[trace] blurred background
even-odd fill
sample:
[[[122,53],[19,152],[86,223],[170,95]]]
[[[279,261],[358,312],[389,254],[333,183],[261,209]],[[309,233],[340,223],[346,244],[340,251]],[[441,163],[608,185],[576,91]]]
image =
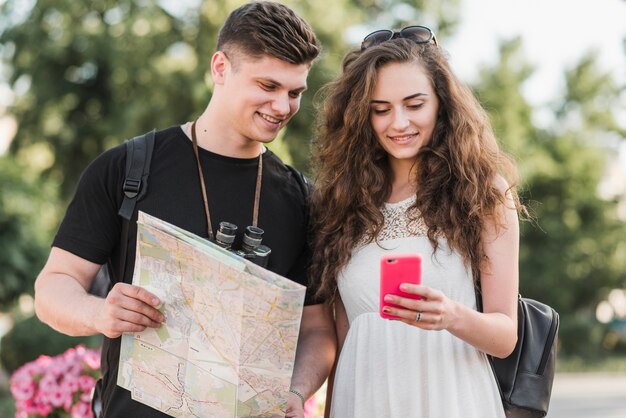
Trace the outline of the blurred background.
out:
[[[286,161],[306,172],[314,112],[314,91],[337,74],[343,55],[372,30],[422,24],[432,27],[458,75],[471,86],[490,115],[501,146],[518,160],[521,179],[521,196],[537,220],[522,223],[520,274],[521,294],[548,303],[560,313],[558,378],[592,372],[626,376],[626,24],[626,0],[581,1],[413,0],[340,0],[284,1],[311,23],[323,43],[323,54],[311,72],[300,112],[270,147]],[[99,337],[81,339],[61,336],[33,317],[33,282],[45,262],[49,246],[82,170],[96,155],[130,137],[155,128],[160,129],[194,119],[204,110],[212,91],[209,66],[219,28],[230,11],[244,2],[235,0],[0,0],[0,365],[0,417],[14,414],[7,379],[16,368],[42,354],[54,355],[80,343],[97,348]],[[626,379],[622,390],[626,400]]]

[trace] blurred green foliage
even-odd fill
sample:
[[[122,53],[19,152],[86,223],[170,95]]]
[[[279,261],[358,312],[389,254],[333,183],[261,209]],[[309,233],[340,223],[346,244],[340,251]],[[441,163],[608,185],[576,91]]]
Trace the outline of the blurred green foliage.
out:
[[[50,181],[43,181],[31,170],[17,160],[5,156],[0,158],[0,182],[2,189],[0,196],[0,264],[2,275],[0,282],[0,311],[9,309],[23,292],[32,294],[34,280],[41,269],[47,255],[51,232],[56,228],[58,207],[56,203],[56,190]]]
[[[38,320],[36,316],[31,316],[17,321],[11,330],[0,341],[0,363],[9,374],[10,374],[22,365],[28,362],[36,359],[42,354],[53,356],[63,353],[69,348],[82,344],[88,347],[95,348],[101,344],[102,340],[101,336],[81,337],[71,337],[60,333],[54,330],[47,325]]]
[[[0,55],[9,70],[8,79],[17,96],[9,111],[20,123],[8,155],[0,163],[0,244],[3,250],[0,256],[0,309],[7,307],[21,292],[32,292],[32,282],[44,262],[51,236],[85,165],[102,151],[139,133],[195,119],[207,105],[212,89],[209,65],[218,29],[230,11],[244,2],[240,0],[219,0],[188,2],[145,0],[95,0],[85,3],[68,0],[32,0],[33,8],[21,0],[7,0],[0,5]],[[595,321],[594,308],[611,288],[626,288],[626,225],[617,215],[616,200],[602,200],[597,193],[609,146],[626,136],[611,110],[623,106],[623,86],[618,86],[609,74],[599,72],[593,52],[564,74],[562,95],[540,111],[549,121],[540,125],[534,119],[536,111],[521,94],[525,83],[534,72],[522,53],[520,39],[502,41],[499,62],[481,69],[479,80],[473,88],[493,119],[494,129],[504,148],[519,161],[522,198],[534,214],[535,221],[523,223],[520,254],[520,292],[550,304],[561,313],[561,353],[589,356],[604,352],[601,344],[606,328]],[[410,4],[395,0],[285,0],[312,25],[323,43],[323,54],[312,69],[300,111],[272,148],[300,169],[306,170],[310,139],[313,135],[314,92],[338,72],[342,56],[360,40],[352,37],[354,27],[368,31],[420,23],[434,27],[443,46],[462,18],[458,0],[416,0]]]
[[[15,402],[10,393],[8,389],[0,388],[0,416],[5,417],[10,417],[15,416]]]
[[[245,2],[228,0],[199,2],[201,6],[173,13],[167,12],[176,2],[162,2],[171,6],[167,10],[157,0],[98,0],[85,3],[68,0],[37,0],[24,21],[9,27],[0,34],[3,56],[11,68],[10,82],[19,93],[11,112],[20,122],[19,131],[10,151],[17,152],[40,142],[48,143],[54,150],[54,160],[44,175],[55,178],[61,185],[61,197],[68,199],[80,174],[89,161],[104,150],[144,131],[174,125],[197,117],[204,109],[211,95],[210,60],[215,48],[217,32],[230,11]],[[376,11],[401,2],[389,1],[379,4],[354,0],[320,0],[315,2],[286,1],[313,25],[323,45],[322,57],[309,75],[309,90],[314,92],[337,72],[347,46],[340,30],[364,20],[364,10]],[[285,140],[295,166],[305,169],[314,112],[311,93],[304,96],[300,112],[290,124]],[[7,0],[1,9],[3,16],[16,16],[25,3],[17,0]],[[439,23],[445,27],[453,23]]]
[[[548,303],[561,313],[560,346],[561,353],[591,359],[607,355],[602,343],[609,329],[595,319],[595,308],[612,288],[626,288],[626,222],[618,217],[617,200],[603,200],[598,194],[598,186],[605,172],[611,139],[626,137],[626,132],[619,125],[610,109],[618,108],[621,87],[616,85],[610,75],[599,72],[593,52],[564,74],[564,96],[547,110],[554,119],[548,128],[537,127],[533,122],[533,109],[522,96],[520,89],[533,71],[521,54],[521,39],[512,39],[501,44],[499,65],[483,69],[476,89],[485,106],[490,112],[496,133],[503,145],[518,160],[522,184],[521,196],[535,219],[522,223],[520,255],[520,289],[522,294]]]
[[[576,314],[585,313],[590,327],[595,321],[594,308],[612,288],[626,287],[626,222],[618,218],[617,201],[603,200],[598,195],[598,186],[604,174],[608,154],[606,138],[626,136],[609,109],[618,107],[621,88],[607,75],[598,70],[593,52],[564,74],[564,97],[548,109],[554,120],[548,128],[536,127],[532,119],[533,109],[522,96],[520,89],[532,73],[521,52],[520,38],[502,42],[499,63],[493,68],[483,68],[476,90],[482,102],[490,112],[496,133],[503,145],[518,160],[522,184],[522,197],[534,216],[534,222],[523,222],[520,255],[520,286],[522,294],[548,303],[561,313],[563,325],[561,335],[564,351],[575,348],[574,341],[585,333],[568,333],[568,322]]]

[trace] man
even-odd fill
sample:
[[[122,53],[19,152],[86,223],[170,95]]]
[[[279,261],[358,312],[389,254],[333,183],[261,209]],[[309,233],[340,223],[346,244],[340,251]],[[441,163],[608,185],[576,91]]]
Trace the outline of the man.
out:
[[[206,109],[196,121],[157,132],[151,164],[148,194],[136,204],[138,209],[204,237],[214,234],[220,221],[227,221],[239,226],[235,246],[240,245],[243,230],[258,217],[258,226],[264,230],[263,243],[272,249],[268,269],[305,285],[309,258],[307,241],[307,197],[295,173],[262,145],[271,142],[298,110],[310,67],[319,53],[319,43],[309,25],[286,6],[270,2],[254,2],[240,7],[230,14],[219,33],[217,49],[211,60],[214,93]],[[83,174],[57,234],[48,260],[35,284],[36,311],[39,318],[57,330],[70,335],[104,334],[103,356],[102,417],[160,417],[161,413],[132,399],[128,391],[116,385],[120,350],[120,336],[124,333],[159,327],[164,319],[158,309],[159,299],[144,289],[131,285],[136,243],[136,210],[130,225],[126,268],[122,280],[117,281],[104,299],[87,293],[100,266],[110,259],[115,270],[120,268],[119,246],[122,223],[117,213],[122,200],[122,184],[125,174],[126,151],[123,145],[106,152],[92,162]],[[334,357],[336,342],[330,312],[307,293],[287,412],[288,417],[303,417],[303,401],[316,391],[329,373]]]

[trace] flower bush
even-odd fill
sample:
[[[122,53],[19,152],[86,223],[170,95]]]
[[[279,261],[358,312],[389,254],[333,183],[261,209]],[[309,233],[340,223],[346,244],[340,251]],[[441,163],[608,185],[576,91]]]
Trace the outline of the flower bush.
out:
[[[15,418],[34,418],[38,417],[69,418],[81,418],[92,417],[90,408],[91,392],[100,373],[100,354],[98,350],[89,349],[79,344],[76,348],[71,348],[59,355],[52,357],[42,355],[37,359],[23,365],[12,374],[10,381],[10,387],[12,395],[16,403],[16,413]]]
[[[326,395],[326,388],[327,386],[326,381],[319,390],[310,398],[305,402],[304,409],[304,418],[322,418],[324,414]]]
[[[317,399],[317,395],[314,395],[305,402],[304,409],[304,414],[305,418],[318,418],[323,417],[324,410],[323,403],[319,403],[319,399]]]

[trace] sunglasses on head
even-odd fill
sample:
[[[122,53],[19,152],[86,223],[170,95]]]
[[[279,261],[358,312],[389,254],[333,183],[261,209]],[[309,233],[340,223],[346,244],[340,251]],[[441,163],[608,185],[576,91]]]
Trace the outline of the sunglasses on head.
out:
[[[368,48],[396,38],[403,38],[411,40],[417,43],[428,43],[432,41],[436,45],[438,45],[435,35],[428,27],[417,25],[415,26],[409,26],[404,28],[399,31],[393,31],[388,29],[378,30],[367,35],[363,40],[361,46],[361,51],[362,51]]]

